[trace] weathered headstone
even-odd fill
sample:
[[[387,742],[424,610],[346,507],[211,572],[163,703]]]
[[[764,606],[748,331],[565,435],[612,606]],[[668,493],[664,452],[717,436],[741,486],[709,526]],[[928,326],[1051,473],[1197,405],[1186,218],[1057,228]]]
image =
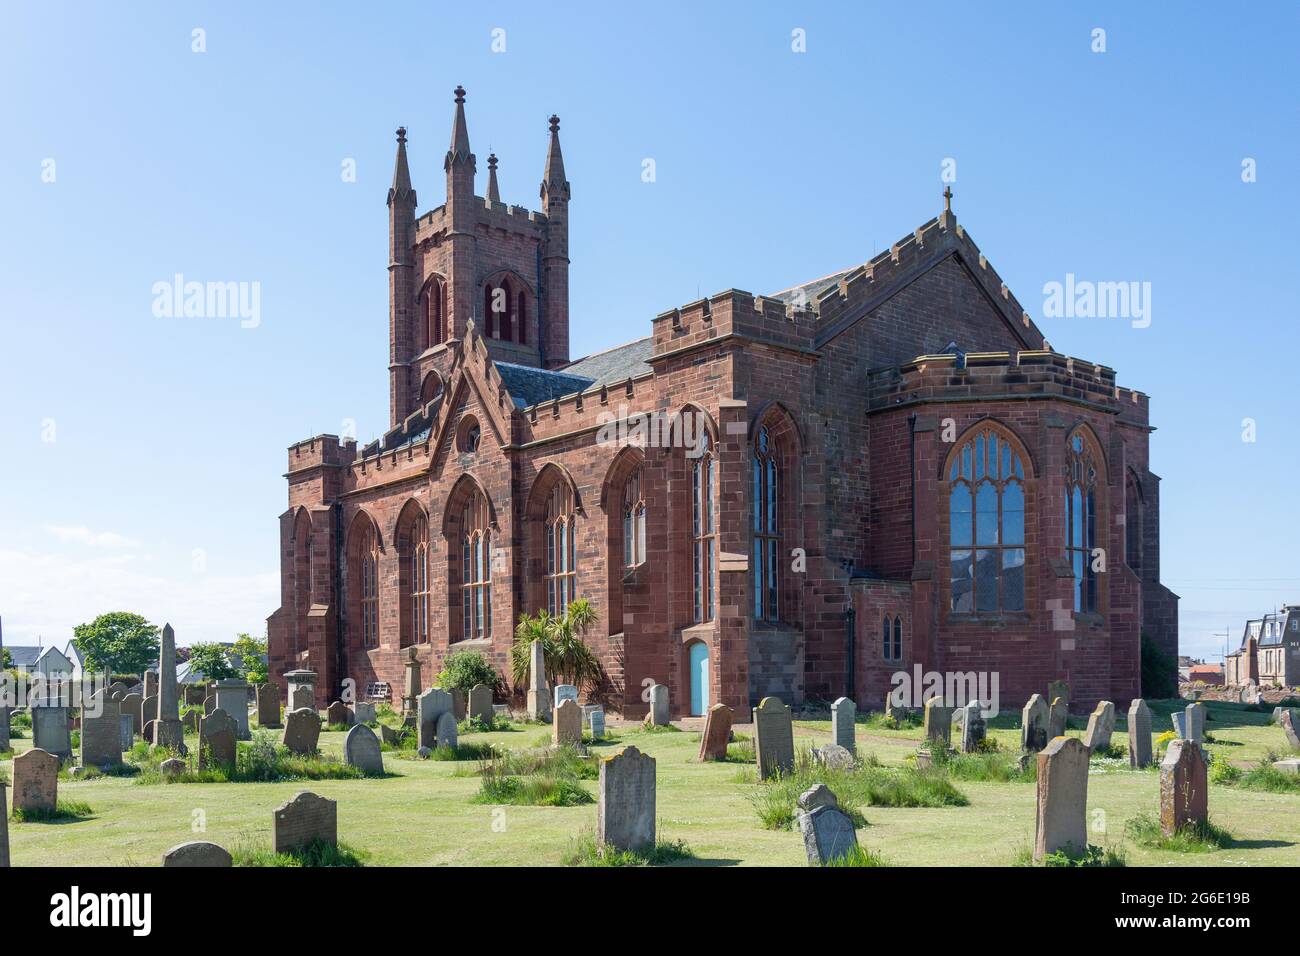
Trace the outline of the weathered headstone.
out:
[[[812,757],[817,763],[830,769],[841,770],[848,770],[853,768],[856,763],[855,755],[845,748],[833,743],[829,743],[820,748],[813,748],[811,752]]]
[[[337,846],[337,805],[335,801],[324,798],[310,792],[300,792],[292,799],[275,810],[273,816],[274,852],[280,853],[302,848],[319,841],[332,846]]]
[[[156,732],[157,720],[149,720],[143,726],[142,731],[142,735],[145,741],[150,747],[154,746],[153,742],[156,736]]]
[[[551,708],[550,691],[545,672],[545,661],[544,648],[540,640],[534,640],[530,647],[530,682],[527,694],[527,710],[529,717],[538,720],[544,720],[549,717]]]
[[[417,697],[418,746],[432,748],[437,746],[436,742],[438,721],[442,714],[453,712],[453,705],[451,695],[445,691],[437,688],[432,688]]]
[[[444,711],[439,715],[434,728],[434,745],[438,747],[447,747],[456,748],[458,741],[458,730],[457,723],[453,711]]]
[[[120,702],[120,709],[122,713],[131,716],[133,735],[140,736],[143,731],[144,721],[142,717],[143,698],[140,694],[132,692],[125,695]]]
[[[602,760],[599,769],[597,841],[600,850],[611,848],[616,851],[637,851],[653,846],[655,839],[656,811],[656,762],[653,757],[643,754],[634,746],[629,746]],[[577,707],[576,701],[565,706]]]
[[[142,697],[141,706],[142,725],[156,722],[157,718],[158,700],[157,695]]]
[[[1022,739],[1022,750],[1035,753],[1042,750],[1046,746],[1049,739],[1048,734],[1049,712],[1048,704],[1041,695],[1034,693],[1029,699],[1022,709],[1021,719]]]
[[[1039,861],[1046,855],[1064,850],[1068,853],[1082,854],[1087,848],[1086,815],[1089,751],[1078,738],[1057,736],[1037,755],[1037,806],[1034,859]]]
[[[1174,711],[1171,715],[1171,720],[1176,739],[1188,739],[1187,714],[1184,709],[1179,711]]]
[[[281,726],[281,717],[280,713],[281,703],[280,690],[278,684],[268,683],[259,686],[257,690],[257,720],[259,727],[268,728],[277,728]]]
[[[121,748],[123,752],[130,751],[134,745],[134,737],[133,720],[130,714],[119,713],[119,730],[121,741]]]
[[[935,696],[926,701],[924,715],[924,737],[927,745],[939,745],[946,748],[950,745],[953,709],[944,705],[943,697]]]
[[[579,745],[582,740],[582,716],[581,707],[576,700],[563,700],[555,708],[553,718],[553,746]]]
[[[34,706],[29,709],[33,725],[33,743],[34,747],[55,755],[61,759],[69,759],[72,755],[69,716],[68,709],[64,707],[44,706]]]
[[[809,864],[821,866],[852,853],[858,846],[855,829],[851,819],[839,808],[838,801],[833,792],[823,784],[816,784],[799,795],[797,817]]]
[[[1187,716],[1186,721],[1187,738],[1197,744],[1202,744],[1204,740],[1204,731],[1207,711],[1205,704],[1197,702],[1189,705],[1186,709]]]
[[[402,702],[402,713],[404,717],[416,717],[418,706],[417,702],[421,692],[422,683],[421,670],[421,664],[418,658],[418,649],[409,646],[404,664],[404,678]]]
[[[119,766],[122,761],[122,724],[119,704],[109,699],[105,691],[101,690],[94,694],[82,711],[81,744],[81,766],[104,768]]]
[[[851,753],[856,753],[855,723],[856,719],[856,703],[848,697],[841,697],[834,701],[831,708],[832,714],[832,738],[837,745],[846,749]]]
[[[307,686],[300,686],[290,690],[286,707],[286,712],[301,709],[310,709],[315,710],[315,701],[314,688]]]
[[[1282,710],[1279,723],[1283,731],[1287,746],[1292,750],[1300,750],[1300,722],[1297,718],[1296,711],[1288,708]]]
[[[53,812],[57,805],[58,774],[61,762],[58,756],[42,749],[33,748],[15,757],[12,764],[13,807],[15,811]]]
[[[222,708],[217,708],[210,714],[201,719],[199,729],[199,769],[217,766],[234,766],[237,758],[237,721]]]
[[[557,684],[553,690],[553,694],[552,707],[558,707],[561,702],[565,700],[579,701],[579,691],[577,686],[569,684]]]
[[[654,726],[668,726],[670,722],[670,713],[669,690],[666,685],[656,684],[650,688],[650,723]]]
[[[352,714],[348,707],[342,701],[336,700],[327,707],[326,720],[329,725],[336,726],[346,726],[350,724],[352,718]]]
[[[318,676],[316,672],[308,669],[296,669],[284,673],[287,688],[286,711],[308,708],[316,709],[315,693],[315,686]]]
[[[467,696],[463,689],[454,686],[450,691],[452,698],[453,713],[458,722],[466,718],[469,711]]]
[[[380,735],[382,743],[387,745],[394,746],[400,745],[402,735],[401,731],[386,724],[381,723],[379,726]]]
[[[282,740],[282,744],[295,754],[310,755],[317,751],[321,729],[321,722],[318,714],[314,708],[303,708],[289,712],[286,716]]]
[[[157,695],[159,686],[157,670],[147,670],[144,675],[142,697],[152,697]]]
[[[720,761],[725,759],[730,738],[733,715],[732,709],[721,703],[711,705],[707,713],[699,754],[699,761]]]
[[[167,867],[217,868],[229,867],[233,865],[231,854],[222,847],[214,843],[203,841],[192,841],[174,846],[165,853],[162,866]]]
[[[963,753],[973,753],[979,751],[986,737],[987,731],[987,722],[983,715],[982,706],[978,700],[972,700],[963,709],[963,716],[961,728],[961,749]]]
[[[605,738],[605,714],[603,709],[598,708],[587,713],[587,725],[593,740],[599,740]]]
[[[1152,719],[1150,710],[1142,698],[1134,698],[1130,705],[1127,721],[1128,729],[1128,749],[1130,766],[1135,769],[1145,768],[1151,764],[1153,758],[1152,741]]]
[[[493,688],[481,683],[475,685],[470,691],[468,697],[468,714],[470,718],[479,720],[486,725],[491,726],[495,717],[493,706]]]
[[[249,720],[249,694],[252,688],[245,681],[238,679],[219,680],[215,686],[216,706],[226,712],[235,722],[237,738],[241,740],[251,739]]]
[[[790,773],[793,768],[794,754],[792,717],[790,708],[775,697],[765,697],[753,711],[753,720],[755,727],[755,746],[759,777],[764,779]]]
[[[1067,715],[1071,698],[1069,681],[1061,680],[1051,682],[1048,686],[1048,692],[1046,698],[1049,703],[1049,706],[1059,698],[1063,702]]]
[[[1160,767],[1160,818],[1162,834],[1168,838],[1184,826],[1204,824],[1208,819],[1207,766],[1202,748],[1191,740],[1175,740],[1170,743]]]
[[[374,704],[370,702],[358,701],[351,706],[353,722],[370,724],[376,721],[376,708]]]
[[[380,741],[373,731],[365,724],[357,723],[348,731],[344,744],[344,759],[347,764],[358,768],[368,774],[383,773],[383,762]]]
[[[187,766],[184,760],[174,757],[165,760],[160,763],[159,768],[164,777],[169,778],[175,778],[185,773]]]
[[[1109,747],[1115,724],[1115,715],[1114,704],[1109,701],[1100,701],[1090,715],[1083,740],[1085,745],[1090,751],[1097,750],[1106,751]]]
[[[1053,699],[1049,707],[1048,720],[1048,742],[1058,737],[1063,736],[1066,732],[1068,721],[1068,705],[1064,700],[1058,697]]]
[[[178,685],[176,675],[175,635],[170,623],[164,625],[161,635],[158,672],[158,702],[153,744],[179,752],[185,751],[184,730],[179,715]]]

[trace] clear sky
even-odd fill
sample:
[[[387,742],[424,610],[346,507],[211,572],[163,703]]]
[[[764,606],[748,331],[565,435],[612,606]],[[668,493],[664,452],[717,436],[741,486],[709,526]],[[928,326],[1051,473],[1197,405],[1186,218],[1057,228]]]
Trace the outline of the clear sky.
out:
[[[173,622],[181,643],[262,632],[278,601],[278,520],[286,504],[286,445],[353,420],[363,442],[387,425],[386,191],[391,178],[395,126],[407,125],[420,211],[441,204],[454,85],[463,83],[482,193],[489,148],[499,155],[502,199],[536,208],[550,113],[559,113],[571,202],[572,351],[575,356],[645,335],[655,313],[731,286],[765,294],[862,262],[938,212],[945,160],[955,160],[954,211],[1057,349],[1117,368],[1119,382],[1152,395],[1152,469],[1162,476],[1163,580],[1181,595],[1183,652],[1221,654],[1225,627],[1236,644],[1244,619],[1300,596],[1297,550],[1296,293],[1297,5],[962,3],[346,4],[8,3],[0,17],[0,289],[0,607],[7,644],[67,640],[74,624],[114,608]],[[1045,318],[1045,283],[1083,280],[1151,283],[1149,327],[1125,319]],[[153,287],[174,278],[260,284],[259,319],[156,317]]]

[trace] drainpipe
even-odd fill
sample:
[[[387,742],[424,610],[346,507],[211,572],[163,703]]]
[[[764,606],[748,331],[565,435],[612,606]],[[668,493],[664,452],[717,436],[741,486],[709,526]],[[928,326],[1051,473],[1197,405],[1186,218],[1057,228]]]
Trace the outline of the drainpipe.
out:
[[[915,440],[915,424],[917,417],[916,413],[911,413],[908,418],[909,428],[909,468],[910,506],[910,531],[912,552],[913,570],[916,562],[916,489]]]
[[[851,700],[856,701],[855,693],[856,687],[856,676],[855,672],[856,654],[855,648],[856,640],[856,630],[855,625],[856,611],[851,603],[844,613],[846,632],[847,662],[847,689],[846,696]]]
[[[343,593],[342,575],[346,549],[343,531],[343,511],[341,502],[335,501],[334,506],[335,540],[335,562],[332,601],[335,609],[336,631],[336,686],[332,689],[336,700],[341,692],[341,674],[346,673],[346,641],[347,613],[342,601]]]

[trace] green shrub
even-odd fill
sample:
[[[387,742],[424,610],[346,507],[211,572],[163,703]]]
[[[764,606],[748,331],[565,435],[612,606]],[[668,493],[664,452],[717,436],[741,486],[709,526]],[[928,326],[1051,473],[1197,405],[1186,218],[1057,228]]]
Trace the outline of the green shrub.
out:
[[[501,676],[479,651],[458,651],[448,655],[436,680],[437,686],[448,691],[457,687],[467,694],[476,685],[483,684],[497,691],[504,689],[504,682]]]
[[[1144,632],[1141,636],[1141,689],[1144,697],[1160,699],[1178,697],[1177,674],[1177,661],[1158,647]]]
[[[468,716],[457,724],[458,734],[496,732],[501,732],[513,730],[508,717],[501,715],[494,715],[488,722],[474,716]]]
[[[358,779],[368,775],[359,768],[351,766],[331,757],[298,755],[278,744],[271,732],[258,730],[250,743],[237,745],[235,766],[209,766],[200,770],[194,753],[182,758],[186,764],[186,769],[174,777],[163,775],[160,763],[177,755],[161,748],[138,743],[129,757],[139,768],[137,782],[142,784],[278,782],[300,780]]]
[[[45,809],[22,809],[14,808],[11,815],[16,822],[25,823],[72,821],[87,818],[93,815],[93,809],[85,802],[61,798],[56,801],[56,806],[53,810]]]
[[[573,806],[592,802],[593,798],[579,782],[583,779],[597,779],[599,771],[596,761],[580,756],[572,746],[562,748],[496,753],[481,762],[477,773],[481,777],[480,792],[473,800],[480,803],[551,806]]]
[[[573,842],[563,858],[564,865],[592,867],[655,866],[672,866],[696,859],[695,853],[682,840],[672,841],[657,840],[653,846],[639,851],[615,851],[607,849],[602,853],[591,833],[585,833]]]
[[[1035,861],[1031,850],[1027,847],[1020,850],[1012,864],[1016,866],[1070,867],[1081,868],[1118,868],[1127,866],[1127,856],[1121,848],[1109,847],[1104,848],[1090,844],[1080,853],[1072,847],[1048,854],[1040,861]]]

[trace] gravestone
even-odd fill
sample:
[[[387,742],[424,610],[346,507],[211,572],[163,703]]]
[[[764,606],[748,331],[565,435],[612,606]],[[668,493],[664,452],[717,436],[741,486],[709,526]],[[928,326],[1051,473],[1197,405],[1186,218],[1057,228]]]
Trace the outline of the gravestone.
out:
[[[182,717],[182,724],[186,733],[198,733],[203,713],[199,710],[191,709],[186,711]]]
[[[29,709],[33,726],[33,746],[62,759],[70,759],[72,755],[68,708],[63,707],[35,706]]]
[[[222,847],[214,843],[203,841],[193,841],[173,846],[164,854],[162,866],[166,867],[221,868],[233,866],[231,854]]]
[[[463,720],[467,717],[469,710],[467,697],[464,691],[460,687],[455,687],[450,690],[452,701],[453,712],[457,721]]]
[[[578,701],[579,697],[579,693],[578,689],[575,685],[565,684],[557,684],[553,690],[552,708],[558,707],[561,702],[565,700],[571,700]]]
[[[392,746],[399,746],[402,736],[400,731],[386,724],[381,723],[379,726],[380,735],[382,743]]]
[[[206,698],[208,692],[206,686],[202,684],[186,684],[184,687],[183,700],[186,705],[191,706],[201,706]]]
[[[238,722],[222,708],[218,708],[201,719],[199,729],[199,766],[201,770],[210,767],[228,767],[236,764]]]
[[[301,686],[290,690],[286,711],[302,709],[310,709],[315,710],[315,703],[314,688],[306,686]]]
[[[527,712],[530,718],[537,720],[545,720],[549,718],[551,706],[550,691],[545,672],[544,648],[540,640],[534,640],[530,647],[530,681],[527,696]]]
[[[6,797],[7,781],[0,780],[0,868],[7,868],[11,867],[8,828],[9,816]]]
[[[0,706],[0,752],[11,750],[11,720],[12,708],[5,706]]]
[[[12,762],[13,807],[15,811],[54,811],[57,805],[58,772],[61,764],[59,757],[42,749],[33,748],[15,757]]]
[[[480,721],[486,725],[491,726],[495,717],[493,706],[493,689],[481,683],[475,685],[470,691],[468,697],[468,713],[469,717]]]
[[[373,703],[360,701],[352,704],[352,722],[369,724],[376,721],[376,708]]]
[[[1037,755],[1037,805],[1034,859],[1041,860],[1044,856],[1062,850],[1076,854],[1082,854],[1087,848],[1086,815],[1089,751],[1078,738],[1057,736]]]
[[[821,866],[852,853],[858,846],[855,829],[851,819],[839,808],[837,797],[828,787],[819,783],[805,791],[798,798],[797,820],[802,836],[809,864]]]
[[[142,718],[143,697],[138,693],[132,692],[125,695],[120,702],[120,709],[122,713],[130,716],[132,721],[132,734],[138,736],[143,733],[144,720]]]
[[[437,688],[432,688],[417,697],[416,701],[418,728],[418,747],[437,747],[436,738],[439,719],[443,713],[453,712],[452,696],[445,691]]]
[[[731,708],[721,703],[715,703],[708,710],[699,753],[699,761],[718,761],[725,760],[732,727],[733,712]]]
[[[286,711],[297,710],[305,708],[315,709],[316,705],[315,694],[315,687],[317,679],[317,672],[307,669],[296,669],[284,673],[287,688]]]
[[[153,716],[156,720],[152,743],[180,753],[185,752],[184,731],[179,715],[178,685],[176,678],[176,656],[174,631],[169,623],[162,628],[160,644],[158,676],[157,711]]]
[[[368,774],[383,773],[383,762],[380,741],[373,731],[364,724],[358,723],[348,731],[344,745],[344,759],[347,764],[358,768]]]
[[[581,707],[576,700],[567,699],[561,701],[555,708],[553,718],[553,746],[580,745],[582,740],[582,718]]]
[[[1282,710],[1279,722],[1284,734],[1285,740],[1288,747],[1293,750],[1300,750],[1300,723],[1294,710],[1288,708]]]
[[[1106,751],[1109,747],[1115,724],[1115,715],[1114,704],[1109,701],[1100,701],[1090,715],[1086,731],[1083,740],[1085,745],[1090,751],[1097,750]]]
[[[294,753],[302,755],[311,755],[317,750],[321,728],[321,721],[314,708],[302,708],[289,712],[286,716],[282,740],[282,744]]]
[[[1187,716],[1185,709],[1180,711],[1174,711],[1171,715],[1171,720],[1176,739],[1188,739]]]
[[[133,723],[131,715],[119,713],[119,729],[121,740],[121,748],[124,753],[131,750],[134,745],[134,738]]]
[[[1203,744],[1205,723],[1207,710],[1204,704],[1199,702],[1188,705],[1186,709],[1186,721],[1187,739],[1198,744]]]
[[[855,725],[856,715],[856,705],[854,701],[846,697],[839,697],[832,705],[832,739],[836,744],[852,753],[856,753]]]
[[[924,733],[926,743],[930,745],[939,745],[946,748],[950,745],[951,737],[951,726],[953,709],[945,706],[942,697],[936,696],[925,702]]]
[[[1130,766],[1135,769],[1141,769],[1150,765],[1153,759],[1152,738],[1152,719],[1150,710],[1142,698],[1134,698],[1130,705],[1127,722],[1128,726],[1128,746]]]
[[[792,717],[790,708],[775,697],[765,697],[753,711],[753,720],[755,727],[755,746],[759,777],[763,779],[790,773],[793,768],[794,756]]]
[[[249,721],[249,694],[252,688],[244,680],[228,679],[217,682],[215,687],[216,707],[225,711],[235,722],[237,740],[251,740]]]
[[[273,682],[258,686],[257,693],[257,720],[259,727],[268,728],[277,728],[281,726],[281,717],[280,712],[281,702],[279,686]]]
[[[653,846],[655,841],[656,809],[656,762],[653,757],[643,754],[634,746],[630,746],[601,761],[599,771],[597,841],[599,849],[611,848],[616,851],[638,851]],[[577,708],[576,701],[565,705]]]
[[[326,720],[327,724],[335,726],[341,725],[346,726],[350,724],[352,715],[351,712],[343,702],[336,700],[328,706],[326,713]]]
[[[982,712],[982,706],[978,700],[972,700],[964,708],[961,729],[961,749],[963,753],[973,753],[979,751],[986,737],[987,729],[987,724]]]
[[[164,777],[171,778],[175,778],[185,773],[187,767],[186,762],[178,758],[170,758],[160,763],[159,768]]]
[[[119,766],[122,761],[122,724],[119,704],[109,699],[104,690],[96,692],[82,712],[81,743],[81,766],[104,768]]]
[[[453,711],[444,711],[439,715],[434,728],[434,745],[438,747],[447,747],[456,748],[458,741],[458,732],[457,723]]]
[[[154,696],[147,696],[142,699],[141,706],[142,725],[152,723],[157,720],[157,713],[158,699],[155,694]]]
[[[590,731],[593,740],[599,740],[605,738],[605,714],[603,709],[597,709],[589,711],[587,717],[587,725]]]
[[[853,768],[856,763],[855,755],[845,748],[833,743],[829,743],[820,748],[813,748],[811,752],[812,757],[817,763],[830,769],[841,770],[848,770]]]
[[[1070,686],[1068,682],[1064,680],[1052,681],[1048,686],[1048,691],[1046,699],[1050,704],[1055,702],[1058,698],[1063,702],[1067,715],[1069,710],[1069,706],[1071,698],[1070,693]]]
[[[129,692],[129,687],[124,683],[120,681],[115,681],[108,687],[108,695],[109,699],[120,702],[123,697]]]
[[[668,726],[670,722],[669,691],[667,685],[655,684],[650,689],[650,723],[654,726]]]
[[[154,741],[156,734],[155,729],[158,721],[152,720],[146,722],[142,729],[142,735],[145,741],[150,747],[154,746]]]
[[[275,810],[273,815],[274,853],[287,852],[304,847],[318,840],[332,846],[337,846],[337,805],[335,801],[324,798],[310,792],[300,792],[292,799]]]
[[[409,647],[404,664],[404,687],[402,699],[402,716],[407,717],[413,717],[417,715],[418,700],[422,688],[421,665],[416,647]]]
[[[1207,792],[1207,766],[1202,748],[1191,740],[1175,740],[1170,743],[1160,767],[1160,821],[1163,835],[1169,837],[1184,826],[1205,824],[1208,817]]]
[[[1047,744],[1048,740],[1049,709],[1047,703],[1041,695],[1034,693],[1022,709],[1021,720],[1022,728],[1022,750],[1034,753],[1042,750]]]
[[[1068,720],[1068,705],[1062,698],[1054,698],[1049,708],[1048,719],[1048,742],[1059,736],[1063,736],[1066,732]]]
[[[157,670],[149,670],[144,673],[143,689],[142,694],[144,698],[157,696],[159,684]]]

